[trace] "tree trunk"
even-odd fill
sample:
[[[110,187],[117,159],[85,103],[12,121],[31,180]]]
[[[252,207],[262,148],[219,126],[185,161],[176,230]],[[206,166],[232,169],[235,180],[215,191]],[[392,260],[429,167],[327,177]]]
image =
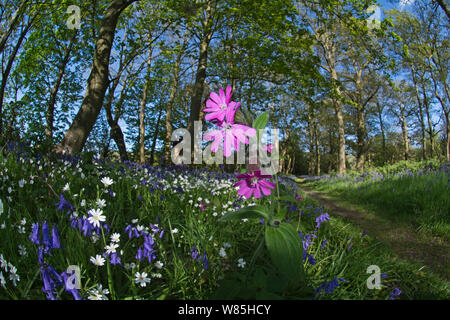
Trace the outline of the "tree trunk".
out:
[[[2,53],[6,45],[6,43],[8,39],[11,34],[15,29],[21,18],[22,18],[25,11],[24,8],[27,3],[30,0],[23,0],[18,7],[11,18],[8,28],[5,33],[4,32],[0,40],[0,53]]]
[[[118,148],[121,161],[129,161],[128,155],[127,153],[126,146],[123,133],[118,123],[119,117],[117,113],[115,114],[115,118],[113,118],[111,110],[112,106],[112,102],[114,95],[114,91],[117,86],[119,78],[116,80],[110,88],[109,95],[108,93],[107,101],[104,107],[106,112],[106,116],[108,123],[110,127],[110,136],[116,144]],[[116,106],[116,111],[120,110],[120,106]],[[118,105],[122,103],[122,99],[119,99]]]
[[[404,160],[406,160],[407,161],[409,157],[409,147],[408,134],[407,127],[406,118],[404,114],[404,110],[402,108],[401,111],[401,121],[402,131],[404,146]]]
[[[346,163],[345,144],[346,146],[345,136],[344,121],[342,111],[342,106],[340,102],[339,101],[335,101],[335,109],[336,117],[338,121],[338,127],[339,143],[338,160],[339,162],[338,167],[338,171],[339,175],[343,175],[346,171]]]
[[[377,108],[378,118],[380,126],[380,129],[382,137],[382,151],[383,165],[385,164],[386,160],[386,140],[384,127],[384,123],[382,117],[383,109],[378,101],[377,103],[376,101]]]
[[[144,84],[142,98],[140,104],[139,127],[139,145],[140,163],[145,163],[145,108],[147,101],[147,92],[149,88],[150,84],[151,67],[152,49],[150,44],[149,48],[147,64],[147,73],[146,80]],[[149,44],[151,38],[149,35]]]
[[[449,20],[450,18],[450,10],[448,6],[444,0],[436,0],[439,5],[441,8],[446,14],[448,18]]]
[[[173,128],[171,123],[172,119],[171,120],[172,114],[172,110],[175,99],[179,81],[178,77],[183,51],[184,46],[186,45],[187,39],[187,33],[186,33],[182,49],[178,52],[177,57],[174,68],[173,79],[172,86],[166,110],[166,117],[165,121],[166,131],[166,135],[164,149],[164,153],[165,161],[168,165],[171,160],[170,153],[170,149],[172,136],[172,132]]]
[[[31,18],[25,28],[21,32],[17,41],[10,56],[9,57],[8,62],[5,69],[2,73],[2,80],[0,86],[0,136],[3,131],[3,124],[2,119],[4,96],[8,79],[12,69],[13,63],[25,37],[31,27],[36,15]]]
[[[421,80],[422,84],[422,88],[423,92],[425,112],[427,119],[428,130],[427,131],[429,137],[430,145],[430,154],[431,158],[433,158],[435,153],[434,136],[433,130],[432,121],[429,108],[429,104],[430,104],[426,93],[426,89],[424,83],[424,79],[422,78]]]
[[[308,171],[308,175],[311,176],[314,174],[315,163],[314,150],[314,135],[313,120],[310,112],[308,110],[308,124],[309,152]]]
[[[45,132],[48,141],[52,142],[53,136],[54,114],[54,110],[56,102],[57,95],[65,73],[66,67],[69,61],[72,48],[77,36],[76,30],[68,45],[65,50],[63,58],[60,65],[57,78],[53,87],[50,91],[50,96],[49,101],[47,105],[46,122],[47,126]]]
[[[317,122],[314,122],[314,142],[315,160],[315,168],[316,166],[315,174],[318,176],[320,176],[321,172],[320,165],[320,159],[319,140],[319,134],[317,126]]]
[[[206,8],[206,12],[205,19],[203,22],[203,33],[200,40],[198,62],[193,93],[193,95],[191,99],[190,110],[188,129],[191,135],[191,151],[194,152],[193,148],[195,140],[194,135],[194,122],[199,120],[200,112],[202,104],[203,93],[204,89],[204,84],[206,77],[206,72],[208,56],[208,49],[211,38],[213,32],[211,27],[212,21],[212,7],[208,4]]]
[[[101,23],[98,39],[96,41],[95,49],[92,68],[88,81],[87,90],[80,109],[74,119],[63,139],[57,147],[56,152],[72,154],[81,152],[100,112],[108,85],[109,65],[110,55],[112,47],[117,23],[120,15],[124,9],[137,0],[114,0],[107,8]]]
[[[366,136],[367,136],[365,120],[364,111],[359,105],[357,111],[357,128],[356,132],[357,138],[357,149],[356,170],[362,172],[364,169],[366,158]]]
[[[156,124],[155,131],[152,143],[150,160],[150,164],[153,165],[154,165],[154,156],[156,147],[156,143],[158,138],[159,132],[160,123],[162,115],[162,109],[161,107],[158,114],[158,118]]]

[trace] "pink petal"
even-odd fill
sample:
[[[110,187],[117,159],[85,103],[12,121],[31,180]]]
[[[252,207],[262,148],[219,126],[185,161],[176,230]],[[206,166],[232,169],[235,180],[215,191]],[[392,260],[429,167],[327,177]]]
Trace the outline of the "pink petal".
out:
[[[223,121],[225,114],[226,113],[220,110],[205,115],[205,120],[210,121],[214,119],[218,119],[219,121]]]
[[[209,110],[213,111],[214,110],[220,109],[219,105],[215,102],[211,100],[207,100],[206,105],[208,107],[203,110]]]
[[[245,180],[241,180],[239,181],[232,186],[235,187],[240,187],[244,185],[246,185],[246,181]]]
[[[259,179],[258,184],[266,188],[268,188],[275,189],[276,187],[277,186],[273,183],[269,181],[265,180],[260,180]]]
[[[271,189],[266,187],[261,184],[260,185],[261,189],[263,193],[263,194],[267,196],[271,194]]]
[[[226,119],[227,123],[232,124],[234,123],[234,119],[235,111],[230,105],[226,110]]]
[[[225,157],[227,157],[231,156],[232,147],[233,137],[230,131],[225,134],[224,149],[224,153]]]
[[[256,188],[254,190],[254,194],[255,198],[260,198],[262,197],[261,192],[258,185],[256,185]]]
[[[226,91],[226,99],[225,101],[227,105],[230,101],[233,94],[232,92],[232,88],[231,86],[227,86]]]
[[[243,195],[245,198],[249,199],[251,196],[253,192],[253,189],[251,188],[246,187],[245,191]]]
[[[214,136],[220,136],[222,135],[221,130],[209,130],[203,135],[202,139],[207,141],[212,140],[216,137]]]
[[[210,97],[218,106],[221,104],[221,100],[219,96],[218,97],[217,93],[213,92],[211,92]]]

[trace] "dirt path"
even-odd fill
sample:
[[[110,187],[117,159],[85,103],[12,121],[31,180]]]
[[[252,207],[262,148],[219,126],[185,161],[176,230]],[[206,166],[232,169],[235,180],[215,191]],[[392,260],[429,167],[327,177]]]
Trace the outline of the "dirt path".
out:
[[[450,244],[442,238],[429,236],[419,236],[412,227],[395,225],[388,221],[364,210],[357,210],[345,207],[336,203],[327,195],[313,191],[304,185],[300,184],[300,188],[309,196],[313,198],[330,210],[332,214],[336,214],[357,225],[367,232],[371,236],[390,245],[397,256],[405,260],[422,263],[425,268],[438,274],[450,281],[450,275],[449,265],[450,259]]]

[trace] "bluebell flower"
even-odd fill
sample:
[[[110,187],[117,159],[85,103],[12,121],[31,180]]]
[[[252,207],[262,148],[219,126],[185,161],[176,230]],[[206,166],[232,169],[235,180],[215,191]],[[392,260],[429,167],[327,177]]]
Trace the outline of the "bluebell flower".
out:
[[[50,238],[48,224],[45,220],[42,226],[42,244],[43,244],[48,247],[51,247],[51,242]]]
[[[34,223],[32,226],[32,233],[31,238],[29,238],[34,244],[38,245],[40,244],[39,229],[39,223]]]
[[[316,225],[317,228],[320,228],[321,223],[323,223],[330,220],[330,217],[328,213],[324,213],[326,214],[321,214],[320,216],[316,217],[315,221],[316,221],[317,224]]]
[[[136,256],[134,257],[138,260],[141,260],[142,261],[144,256],[143,253],[142,247],[140,247],[137,252]]]
[[[207,258],[206,252],[205,250],[203,257],[203,267],[206,271],[207,268],[208,270],[209,262]]]
[[[58,203],[56,203],[57,209],[59,211],[63,211],[64,209],[68,209],[68,211],[73,211],[74,209],[74,207],[67,201],[65,199],[62,193],[60,196],[60,199]]]
[[[194,246],[193,246],[191,250],[191,257],[195,260],[199,261],[200,260],[199,253],[198,249]]]
[[[51,247],[54,249],[58,249],[61,248],[59,238],[58,231],[55,225],[54,225],[52,229],[52,243]]]
[[[76,300],[83,300],[83,299],[78,290],[74,288],[76,279],[72,279],[71,287],[70,285],[68,288],[67,283],[68,285],[68,279],[70,275],[65,271],[63,272],[62,272],[60,276],[62,279],[64,286],[65,291],[72,294],[73,298]],[[74,269],[72,275],[75,272]]]
[[[315,293],[317,294],[321,292],[322,290],[326,293],[324,294],[331,294],[339,285],[339,281],[342,282],[346,282],[345,279],[341,278],[339,278],[339,280],[336,278],[335,278],[329,282],[324,282],[316,289]]]
[[[121,261],[121,260],[117,252],[112,252],[114,253],[111,253],[110,257],[111,261],[110,259],[112,265],[118,265],[116,264],[120,265],[122,264]]]
[[[395,297],[401,295],[402,293],[402,291],[398,288],[394,288],[394,290],[391,294],[389,298],[389,300],[395,300]]]

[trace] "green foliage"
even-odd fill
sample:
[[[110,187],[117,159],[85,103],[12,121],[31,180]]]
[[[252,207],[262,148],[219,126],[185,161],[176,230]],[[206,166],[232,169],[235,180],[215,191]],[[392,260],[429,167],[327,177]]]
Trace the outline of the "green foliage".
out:
[[[293,226],[286,223],[281,223],[277,226],[270,226],[265,229],[265,239],[268,250],[272,259],[272,263],[276,266],[278,271],[286,276],[289,280],[290,284],[297,287],[305,285],[305,276],[302,263],[303,249],[301,239]]]

